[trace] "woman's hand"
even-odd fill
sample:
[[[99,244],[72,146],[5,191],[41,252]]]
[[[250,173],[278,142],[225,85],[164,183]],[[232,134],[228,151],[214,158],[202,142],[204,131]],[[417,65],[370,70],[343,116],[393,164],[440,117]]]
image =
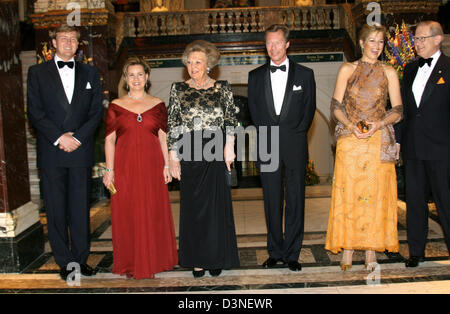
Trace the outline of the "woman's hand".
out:
[[[164,166],[163,173],[165,184],[167,184],[172,181],[172,177],[170,173],[170,171],[168,167]]]
[[[170,160],[169,163],[169,174],[170,174],[172,178],[177,178],[175,179],[181,180],[181,171],[180,162],[176,160]]]
[[[234,150],[234,143],[229,143],[227,142],[224,149],[224,157],[225,161],[228,171],[231,171],[231,165],[236,157]]]
[[[353,124],[351,124],[351,125],[347,127],[355,136],[359,139],[365,138],[365,134],[361,132],[357,126]]]
[[[374,133],[383,127],[384,125],[383,121],[378,121],[372,122],[368,121],[365,123],[369,125],[369,131],[365,133],[363,133],[363,138],[367,138],[371,137]]]
[[[103,178],[103,184],[104,184],[106,188],[108,188],[110,184],[114,182],[114,170],[110,170],[112,171],[105,172]]]
[[[172,178],[177,178],[175,179],[181,180],[181,169],[180,162],[177,155],[176,151],[172,150],[170,151],[169,152],[169,174],[170,174]]]

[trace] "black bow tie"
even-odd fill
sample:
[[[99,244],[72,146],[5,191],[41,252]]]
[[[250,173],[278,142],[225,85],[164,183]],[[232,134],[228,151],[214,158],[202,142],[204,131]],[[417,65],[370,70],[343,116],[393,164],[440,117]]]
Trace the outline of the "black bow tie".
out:
[[[67,65],[68,67],[72,69],[74,66],[74,62],[72,61],[65,62],[63,61],[57,61],[58,67],[61,68],[62,68]]]
[[[278,70],[282,70],[280,71],[286,72],[286,65],[277,66],[271,65],[270,66],[270,71],[273,73],[277,71]]]
[[[429,58],[425,59],[423,58],[419,58],[419,67],[423,67],[426,62],[429,65],[427,66],[431,66],[431,65],[433,58]]]

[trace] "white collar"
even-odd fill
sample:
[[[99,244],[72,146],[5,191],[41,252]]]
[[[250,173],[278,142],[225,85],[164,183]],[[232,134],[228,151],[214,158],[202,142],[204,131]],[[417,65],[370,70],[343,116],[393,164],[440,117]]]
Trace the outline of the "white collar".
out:
[[[437,61],[441,55],[441,53],[440,49],[431,56],[432,59],[433,57],[432,62],[430,67],[434,67],[434,66],[437,62]]]

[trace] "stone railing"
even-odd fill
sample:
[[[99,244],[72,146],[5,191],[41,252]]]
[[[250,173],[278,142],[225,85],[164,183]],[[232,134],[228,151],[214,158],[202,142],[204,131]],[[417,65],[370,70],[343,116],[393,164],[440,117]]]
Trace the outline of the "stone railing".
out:
[[[196,10],[151,13],[147,12],[125,13],[120,17],[121,21],[116,38],[118,45],[124,37],[143,37],[200,34],[222,34],[262,32],[269,25],[277,23],[284,23],[292,30],[325,30],[346,29],[353,41],[355,39],[353,23],[348,11],[338,5],[323,5],[307,7],[269,7]]]

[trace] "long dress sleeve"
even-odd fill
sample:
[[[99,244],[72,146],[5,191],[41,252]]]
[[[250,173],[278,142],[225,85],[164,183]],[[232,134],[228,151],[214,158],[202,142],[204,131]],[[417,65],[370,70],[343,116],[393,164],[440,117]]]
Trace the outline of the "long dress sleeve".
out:
[[[181,135],[182,120],[181,113],[181,106],[179,97],[177,92],[176,83],[173,83],[170,92],[170,96],[168,109],[167,130],[167,137],[168,151],[177,149],[176,143]]]
[[[238,126],[237,114],[239,111],[239,109],[234,103],[233,95],[229,84],[226,80],[223,85],[222,98],[223,105],[224,111],[224,129],[227,135],[234,136],[235,132],[234,128]]]

